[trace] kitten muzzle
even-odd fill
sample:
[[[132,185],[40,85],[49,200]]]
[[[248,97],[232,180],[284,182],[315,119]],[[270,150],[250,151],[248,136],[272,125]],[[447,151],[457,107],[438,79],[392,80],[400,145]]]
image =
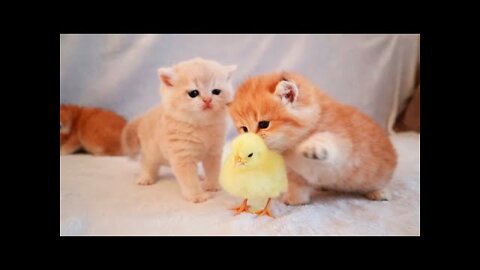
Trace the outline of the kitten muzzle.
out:
[[[203,110],[211,109],[212,107],[211,103],[212,101],[211,97],[210,99],[202,99],[204,103],[204,105],[202,107]]]

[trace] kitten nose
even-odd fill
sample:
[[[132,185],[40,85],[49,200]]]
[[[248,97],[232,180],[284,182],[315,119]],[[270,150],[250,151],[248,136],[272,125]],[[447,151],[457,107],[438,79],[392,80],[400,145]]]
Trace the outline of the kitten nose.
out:
[[[204,103],[209,104],[212,102],[212,98],[206,98],[202,99]]]

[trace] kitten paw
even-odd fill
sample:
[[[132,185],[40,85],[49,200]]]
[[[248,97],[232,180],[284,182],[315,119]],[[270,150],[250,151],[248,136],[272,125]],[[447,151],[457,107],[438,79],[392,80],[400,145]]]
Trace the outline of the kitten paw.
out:
[[[141,185],[150,185],[154,183],[154,179],[152,177],[148,176],[141,176],[137,178],[136,183],[136,184]]]
[[[202,186],[203,190],[212,192],[216,192],[220,190],[220,186],[219,186],[218,182],[212,181],[208,181],[206,180],[202,182]]]
[[[301,155],[306,158],[316,160],[332,163],[343,163],[347,156],[350,143],[348,140],[345,140],[334,134],[329,132],[320,132],[313,135],[299,145],[296,150],[297,154]]]
[[[310,202],[310,198],[309,194],[298,194],[286,193],[281,197],[282,202],[288,205],[301,205],[306,204]]]
[[[365,197],[370,200],[381,201],[386,201],[390,200],[390,193],[386,190],[375,190],[377,191],[370,192],[365,194]]]
[[[211,198],[212,197],[211,193],[203,192],[202,193],[190,194],[184,194],[184,197],[189,201],[194,203],[198,203],[203,202]]]
[[[73,152],[74,151],[65,148],[61,148],[60,150],[60,154],[61,156],[66,155],[72,154]]]
[[[309,145],[307,144],[302,146],[301,151],[302,155],[306,158],[318,160],[326,160],[328,157],[328,151],[323,146],[319,145],[312,145],[314,144]]]

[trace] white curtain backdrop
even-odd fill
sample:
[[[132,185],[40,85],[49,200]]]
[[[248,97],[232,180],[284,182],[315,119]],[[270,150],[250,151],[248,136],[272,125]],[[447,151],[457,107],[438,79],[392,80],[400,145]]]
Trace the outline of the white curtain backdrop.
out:
[[[311,80],[333,97],[342,102],[355,106],[371,117],[385,129],[390,129],[393,117],[413,90],[416,69],[419,62],[419,35],[259,35],[172,35],[168,34],[143,35],[66,34],[60,36],[60,91],[61,103],[72,103],[88,106],[96,106],[111,109],[130,119],[146,111],[160,101],[159,90],[159,82],[156,71],[159,67],[170,66],[178,62],[198,56],[215,60],[223,64],[237,64],[238,68],[233,78],[234,88],[249,76],[268,72],[284,70],[296,72]],[[232,128],[229,132],[229,137],[234,136],[235,132]]]

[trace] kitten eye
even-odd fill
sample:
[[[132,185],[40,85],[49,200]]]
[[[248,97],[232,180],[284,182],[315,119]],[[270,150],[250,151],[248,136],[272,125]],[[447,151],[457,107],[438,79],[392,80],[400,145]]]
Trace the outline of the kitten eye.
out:
[[[248,132],[248,128],[244,126],[243,125],[242,129],[245,133]]]
[[[254,156],[253,155],[253,153],[251,153],[247,156],[250,157]]]
[[[258,125],[260,129],[264,129],[269,127],[269,125],[270,121],[260,121]]]
[[[189,92],[188,91],[188,95],[192,98],[194,98],[199,95],[199,91],[197,90],[193,90]]]
[[[217,95],[218,95],[222,92],[221,91],[220,89],[214,89],[213,91],[212,89],[212,94]]]

